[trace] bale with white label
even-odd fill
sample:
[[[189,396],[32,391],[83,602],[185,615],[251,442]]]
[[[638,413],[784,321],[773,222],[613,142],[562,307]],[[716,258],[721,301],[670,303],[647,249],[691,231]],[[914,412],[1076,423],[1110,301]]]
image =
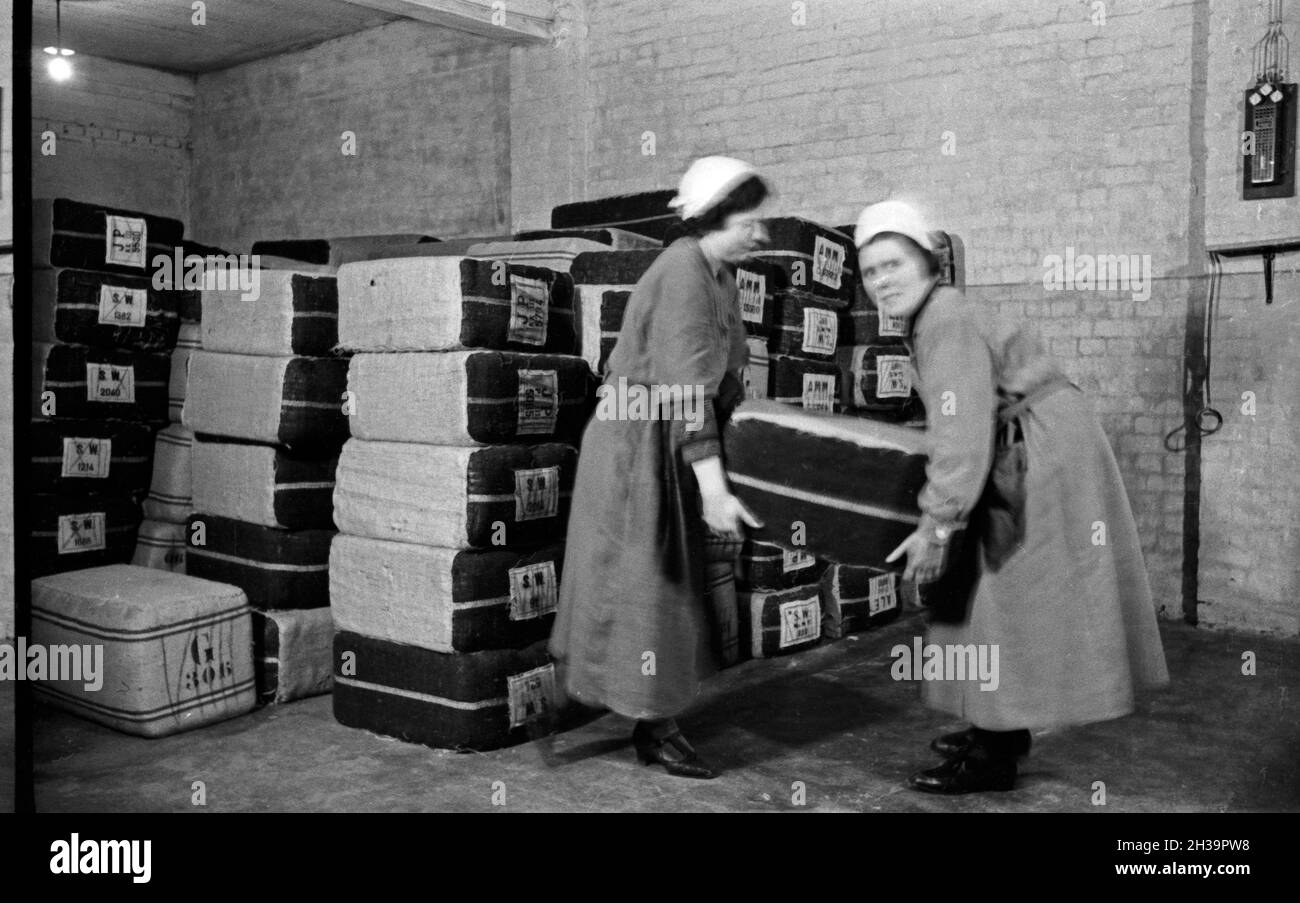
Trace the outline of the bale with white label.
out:
[[[851,304],[856,277],[856,253],[853,240],[840,232],[799,217],[766,218],[763,222],[770,240],[752,257],[776,265],[780,270],[780,282],[774,288],[779,290],[794,289],[815,294],[839,309]]]
[[[898,617],[900,610],[898,590],[899,577],[898,573],[874,568],[835,564],[827,568],[820,581],[823,633],[830,638],[839,638],[845,635],[887,623]]]
[[[335,677],[333,691],[333,712],[341,724],[434,747],[485,751],[519,743],[547,731],[562,709],[564,700],[543,641],[524,648],[449,654],[361,635],[341,630],[334,640]]]
[[[330,556],[330,593],[332,609],[338,628],[393,642],[408,643],[442,652],[470,652],[498,648],[518,648],[548,637],[553,621],[563,560],[563,543],[553,543],[531,550],[499,549],[460,550],[339,534],[334,538]]]
[[[572,282],[569,275],[540,267],[458,257],[412,257],[345,264],[338,272],[340,347],[353,351],[436,351],[475,348],[572,354],[575,344]]]
[[[140,507],[129,495],[82,493],[36,494],[31,495],[30,556],[30,574],[36,576],[130,561],[134,553],[137,528],[141,520]]]
[[[909,415],[916,407],[916,396],[912,383],[912,367],[909,354],[905,347],[890,345],[870,345],[842,347],[836,358],[845,376],[841,383],[840,400],[844,410],[862,411],[882,415],[891,415],[895,419]]]
[[[80,491],[130,494],[143,492],[148,489],[154,437],[148,425],[125,421],[68,420],[32,420],[30,435],[31,462],[28,489],[35,492]]]
[[[336,279],[331,276],[312,275],[284,270],[258,270],[251,273],[258,280],[255,288],[204,289],[202,293],[204,315],[201,325],[202,347],[210,351],[238,354],[323,356],[331,353],[338,344],[338,296]]]
[[[172,256],[182,240],[184,226],[177,220],[141,212],[60,198],[37,198],[32,203],[32,266],[37,267],[66,267],[132,275],[148,275],[156,255]]]
[[[44,680],[31,684],[37,697],[56,707],[123,732],[154,738],[215,723],[250,711],[255,703],[249,607],[242,591],[236,587],[144,567],[116,565],[45,577],[32,582],[32,641],[45,647],[102,648],[102,686],[87,685],[83,655],[81,679]]]
[[[175,345],[180,324],[175,293],[155,290],[148,277],[118,275],[82,270],[61,268],[33,270],[32,275],[32,340],[44,342],[59,342],[148,351],[169,351]]]
[[[578,452],[572,446],[555,443],[468,448],[352,439],[345,446],[337,464],[334,520],[342,532],[358,536],[455,548],[519,545],[564,539]]]
[[[351,434],[360,439],[454,445],[466,445],[545,440],[576,442],[588,418],[593,386],[588,368],[581,358],[564,355],[537,355],[514,352],[470,351],[437,353],[357,354],[350,363],[348,389],[355,411],[351,418]]]
[[[742,640],[748,640],[752,657],[763,658],[794,653],[815,646],[820,642],[822,620],[819,585],[812,584],[781,590],[759,590],[741,591],[737,592]]]
[[[252,611],[254,669],[256,676],[258,702],[279,703],[330,693],[333,680],[332,648],[335,630],[330,608],[322,608],[287,611]]]
[[[343,410],[348,361],[340,358],[241,355],[206,351],[195,351],[191,359],[189,392],[184,409],[183,423],[195,432],[243,440],[285,445],[300,454],[325,456],[334,453],[348,436],[347,418]]]
[[[115,419],[165,423],[168,418],[168,389],[170,360],[167,355],[64,344],[32,343],[32,417]]]
[[[201,512],[192,515],[187,525],[187,574],[237,585],[245,591],[250,603],[259,609],[270,610],[315,608],[329,605],[328,561],[330,544],[335,533],[331,530],[281,530]]]
[[[194,506],[196,510],[240,521],[288,530],[333,529],[333,495],[337,455],[320,458],[295,456],[282,447],[229,441],[219,441],[206,437],[196,441],[194,452]]]
[[[834,412],[840,410],[841,370],[835,363],[785,355],[773,355],[769,362],[769,399],[784,404],[797,406],[814,411]]]
[[[738,559],[736,579],[741,589],[783,589],[817,582],[828,565],[805,551],[785,549],[776,544],[749,539],[745,542]]]
[[[770,352],[779,355],[791,355],[816,360],[829,361],[834,359],[839,333],[839,319],[836,311],[827,301],[809,293],[788,290],[776,293],[774,301],[775,310],[769,345]]]
[[[749,399],[760,398],[765,399],[769,397],[771,376],[770,371],[770,354],[767,347],[768,339],[758,336],[751,336],[746,339],[749,354],[747,363],[741,372],[741,380],[744,387],[745,398]]]

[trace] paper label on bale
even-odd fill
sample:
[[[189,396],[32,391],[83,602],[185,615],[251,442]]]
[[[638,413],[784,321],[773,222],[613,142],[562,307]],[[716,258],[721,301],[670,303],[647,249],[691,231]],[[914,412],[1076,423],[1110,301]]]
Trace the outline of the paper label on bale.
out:
[[[119,403],[134,403],[134,366],[120,366],[108,364],[88,363],[86,367],[87,379],[87,397],[88,401]]]
[[[146,266],[147,240],[147,226],[144,219],[113,215],[107,215],[105,233],[106,243],[106,264],[135,267],[144,270]]]
[[[908,398],[912,390],[910,374],[908,367],[909,357],[900,355],[883,355],[877,357],[877,383],[876,394],[877,398]]]
[[[546,717],[554,710],[555,686],[555,673],[553,664],[547,665],[507,678],[509,707],[510,728],[516,728],[534,720]]]
[[[739,298],[742,321],[761,324],[763,319],[766,289],[765,276],[742,268],[738,268],[735,275]]]
[[[802,406],[806,409],[833,412],[834,375],[828,374],[806,373],[803,377]]]
[[[556,516],[558,512],[559,488],[559,466],[515,470],[516,496],[516,512],[515,519],[519,522]]]
[[[879,334],[883,337],[892,337],[907,338],[907,318],[900,316],[892,316],[880,312],[879,317]]]
[[[845,251],[842,246],[820,235],[815,238],[813,268],[813,277],[815,281],[834,289],[838,290],[841,285],[844,266]]]
[[[779,645],[780,648],[819,639],[821,619],[818,600],[814,598],[808,600],[784,602],[779,607],[781,631]]]
[[[522,435],[536,434],[549,435],[555,431],[559,407],[558,379],[556,370],[519,370],[518,375],[518,409],[516,433]]]
[[[834,313],[828,310],[810,307],[804,310],[803,338],[802,349],[803,353],[816,353],[830,355],[835,352],[837,336],[837,321]]]
[[[101,286],[100,293],[98,323],[106,325],[136,327],[143,327],[146,321],[147,311],[147,291],[143,289],[135,289],[105,284]]]
[[[797,550],[793,551],[782,550],[782,573],[787,573],[798,570],[801,570],[814,565],[816,560],[814,556],[806,552]]]
[[[528,620],[540,617],[556,609],[558,597],[554,562],[547,561],[508,569],[510,589],[509,618],[513,620]]]
[[[101,512],[64,515],[58,518],[58,555],[71,554],[105,549],[105,514]]]
[[[63,450],[61,476],[97,479],[106,478],[109,474],[111,459],[112,440],[107,438],[96,438],[64,437],[63,442]]]
[[[548,286],[544,281],[511,273],[510,277],[511,295],[511,316],[507,339],[512,342],[541,346],[546,343],[548,303]]]
[[[871,616],[897,607],[897,597],[895,585],[895,574],[888,573],[871,578],[869,584],[868,611]]]

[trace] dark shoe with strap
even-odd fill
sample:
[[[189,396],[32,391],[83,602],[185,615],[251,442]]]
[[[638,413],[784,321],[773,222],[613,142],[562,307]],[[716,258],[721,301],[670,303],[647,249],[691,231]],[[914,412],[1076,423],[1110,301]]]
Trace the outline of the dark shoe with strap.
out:
[[[973,726],[962,731],[946,734],[936,738],[930,744],[931,749],[947,758],[964,755],[970,752],[977,742],[977,729]],[[1024,756],[1028,754],[1032,745],[1032,736],[1026,731],[1022,734],[1023,742],[1016,742],[1010,745],[1007,751],[1016,756]]]
[[[633,731],[633,740],[639,761],[646,765],[661,764],[669,774],[696,779],[711,779],[717,776],[717,772],[699,756],[695,749],[686,741],[680,731],[676,731],[660,739],[656,738],[639,723]]]
[[[986,758],[969,755],[963,755],[948,759],[938,766],[915,773],[909,779],[909,786],[913,789],[924,792],[947,795],[992,791],[1008,791],[1014,788],[1017,771],[1015,758]]]

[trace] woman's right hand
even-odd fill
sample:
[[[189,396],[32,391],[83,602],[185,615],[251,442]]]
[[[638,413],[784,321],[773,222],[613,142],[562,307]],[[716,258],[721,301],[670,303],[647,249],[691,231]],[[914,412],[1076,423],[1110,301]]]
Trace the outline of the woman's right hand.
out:
[[[743,503],[739,498],[729,492],[708,493],[702,496],[702,517],[706,524],[715,534],[733,541],[744,541],[744,525],[758,529],[764,525]]]

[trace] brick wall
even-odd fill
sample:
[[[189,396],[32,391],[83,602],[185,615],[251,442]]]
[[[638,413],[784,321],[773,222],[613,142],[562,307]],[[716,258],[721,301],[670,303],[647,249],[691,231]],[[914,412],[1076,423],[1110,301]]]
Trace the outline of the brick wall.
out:
[[[31,135],[34,197],[61,196],[144,211],[189,221],[188,188],[191,171],[190,126],[194,97],[192,78],[82,55],[73,56],[74,77],[65,83],[53,83],[45,70],[46,55],[38,49],[32,53],[32,112]],[[42,154],[44,132],[55,133],[55,155]]]
[[[1212,403],[1225,419],[1221,431],[1203,440],[1199,619],[1207,626],[1251,629],[1293,636],[1300,633],[1300,470],[1300,270],[1294,257],[1276,273],[1274,304],[1265,305],[1263,275],[1252,267],[1239,265],[1223,277],[1213,331],[1210,383]],[[1245,392],[1254,393],[1254,415],[1250,414]]]
[[[234,252],[247,251],[255,239],[421,231],[438,237],[499,233],[509,224],[509,60],[507,47],[477,37],[409,22],[398,22],[312,47],[198,77],[194,126],[194,176],[191,189],[192,235]],[[343,131],[355,133],[357,156],[343,155]]]

